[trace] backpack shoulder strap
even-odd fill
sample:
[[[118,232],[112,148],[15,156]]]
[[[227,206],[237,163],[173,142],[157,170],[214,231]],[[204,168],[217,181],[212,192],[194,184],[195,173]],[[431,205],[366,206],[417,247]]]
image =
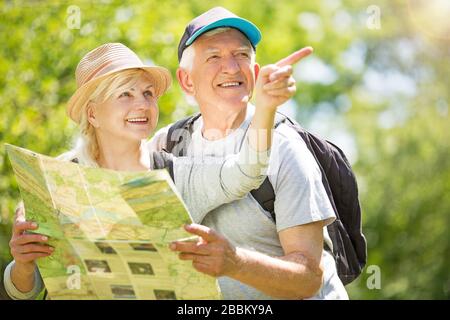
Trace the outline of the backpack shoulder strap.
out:
[[[201,116],[200,112],[195,114],[187,117],[177,121],[169,128],[166,140],[166,146],[164,150],[169,153],[173,153],[174,155],[179,156],[185,155],[186,151],[187,143],[189,139],[192,132],[194,122]],[[184,145],[180,145],[181,142]]]
[[[273,220],[276,221],[275,213],[274,208],[275,196],[275,192],[271,183],[268,177],[265,178],[265,179],[258,189],[255,189],[250,192],[254,199],[259,203],[262,208],[270,213]]]
[[[155,151],[150,154],[150,161],[152,164],[153,169],[167,169],[172,180],[172,181],[176,181],[174,180],[173,161],[173,154],[169,153],[165,151]]]
[[[275,118],[275,122],[274,127],[275,129],[279,127],[282,123],[285,123],[290,126],[294,126],[297,131],[299,130],[297,129],[303,130],[303,129],[300,124],[296,121],[292,119],[286,115],[282,113],[277,111]]]

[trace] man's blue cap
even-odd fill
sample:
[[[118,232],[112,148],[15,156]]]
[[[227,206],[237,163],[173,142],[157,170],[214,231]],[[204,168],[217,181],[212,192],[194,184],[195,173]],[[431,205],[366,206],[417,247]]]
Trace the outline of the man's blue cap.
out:
[[[201,35],[210,30],[222,27],[229,27],[234,28],[242,32],[248,39],[253,47],[256,48],[256,45],[261,41],[261,34],[258,28],[254,24],[249,21],[239,17],[231,12],[221,7],[215,7],[195,18],[188,24],[178,46],[178,59],[180,62],[184,50],[194,42]]]

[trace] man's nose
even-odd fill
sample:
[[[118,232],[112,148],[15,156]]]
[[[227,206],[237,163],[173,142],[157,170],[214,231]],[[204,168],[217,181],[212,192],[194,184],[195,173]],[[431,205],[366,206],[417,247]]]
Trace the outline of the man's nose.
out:
[[[223,60],[222,67],[222,71],[226,73],[233,74],[234,74],[240,71],[240,67],[238,62],[235,57],[228,57],[224,59]]]

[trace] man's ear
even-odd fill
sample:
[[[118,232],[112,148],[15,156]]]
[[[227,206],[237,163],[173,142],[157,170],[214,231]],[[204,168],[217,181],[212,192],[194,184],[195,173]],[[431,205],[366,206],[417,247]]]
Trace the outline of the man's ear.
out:
[[[86,109],[87,115],[87,119],[90,124],[95,128],[98,128],[99,126],[98,120],[96,118],[96,104],[93,102],[89,102],[87,106],[87,111]]]
[[[195,93],[194,85],[193,84],[190,73],[186,70],[183,68],[179,67],[176,72],[177,79],[182,89],[186,94],[190,95],[194,95]]]
[[[258,63],[255,63],[254,65],[255,81],[256,83],[256,80],[258,77],[260,69],[260,67]]]

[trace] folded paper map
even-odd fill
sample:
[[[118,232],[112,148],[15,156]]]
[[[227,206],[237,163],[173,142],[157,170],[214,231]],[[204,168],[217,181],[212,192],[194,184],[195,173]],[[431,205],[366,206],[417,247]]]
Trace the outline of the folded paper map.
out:
[[[39,228],[34,232],[46,235],[50,238],[49,244],[56,249],[50,257],[36,260],[50,299],[220,299],[221,295],[216,279],[196,271],[191,262],[178,259],[178,254],[168,248],[170,241],[193,238],[183,228],[184,224],[193,222],[166,169],[143,172],[123,172],[82,166],[75,163],[55,159],[21,148],[7,144],[6,149],[14,170],[25,207],[27,220],[37,221]]]

